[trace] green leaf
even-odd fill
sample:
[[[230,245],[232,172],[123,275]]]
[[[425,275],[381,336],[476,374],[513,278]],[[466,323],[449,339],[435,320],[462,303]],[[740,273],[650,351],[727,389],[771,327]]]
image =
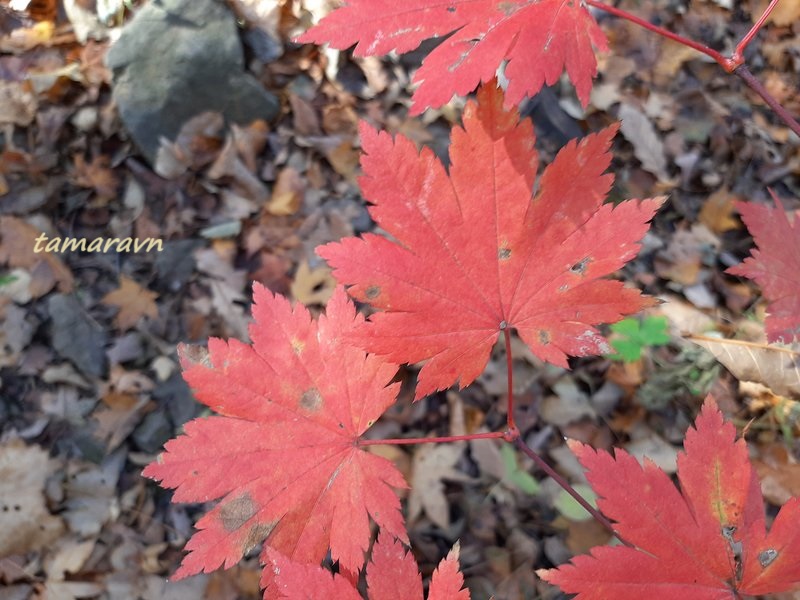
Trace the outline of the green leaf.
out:
[[[611,340],[611,344],[618,353],[609,357],[615,360],[623,360],[627,362],[632,362],[640,359],[644,348],[649,347],[663,345],[670,341],[666,316],[648,316],[641,322],[635,318],[626,318],[610,326],[612,332],[622,336]]]
[[[520,490],[530,495],[535,495],[539,492],[540,488],[538,481],[526,471],[519,468],[516,453],[511,445],[504,443],[501,447],[501,452],[506,472],[506,480],[512,483]]]
[[[642,323],[641,328],[641,338],[648,346],[653,346],[668,344],[671,338],[668,332],[668,325],[666,316],[647,316]]]
[[[570,520],[575,521],[584,521],[592,518],[589,512],[582,506],[565,490],[561,490],[553,503],[555,507],[561,515]],[[597,497],[592,488],[585,484],[577,484],[572,487],[596,509],[596,501]]]
[[[13,282],[17,279],[17,277],[9,274],[10,275],[4,275],[0,276],[0,286],[3,286]]]

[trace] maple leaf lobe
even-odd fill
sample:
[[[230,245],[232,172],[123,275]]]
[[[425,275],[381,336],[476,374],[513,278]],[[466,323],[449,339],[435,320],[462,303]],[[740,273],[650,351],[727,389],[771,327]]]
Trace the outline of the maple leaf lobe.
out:
[[[770,189],[776,208],[749,202],[737,202],[736,206],[755,241],[757,248],[740,264],[730,268],[725,272],[753,279],[761,288],[765,297],[769,302],[767,311],[766,328],[768,341],[790,344],[800,340],[800,214],[795,213],[793,224],[789,219],[779,198]]]

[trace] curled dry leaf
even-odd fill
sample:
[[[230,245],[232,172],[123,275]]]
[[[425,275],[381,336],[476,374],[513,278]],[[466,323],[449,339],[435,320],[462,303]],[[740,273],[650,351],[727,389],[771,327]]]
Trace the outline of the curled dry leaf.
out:
[[[756,382],[765,385],[778,395],[800,399],[800,352],[787,348],[737,340],[723,339],[691,334],[687,339],[706,349],[739,380]]]

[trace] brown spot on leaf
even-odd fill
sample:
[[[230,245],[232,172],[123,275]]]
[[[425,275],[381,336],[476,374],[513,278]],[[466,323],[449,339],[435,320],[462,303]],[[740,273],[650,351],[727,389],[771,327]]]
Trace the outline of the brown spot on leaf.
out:
[[[201,365],[208,368],[212,368],[212,365],[207,347],[196,345],[181,344],[178,348],[178,354],[180,359],[195,365]]]
[[[511,256],[511,250],[512,249],[503,247],[504,248],[498,248],[498,260],[509,260]]]
[[[317,388],[311,388],[303,392],[298,405],[303,409],[309,412],[316,412],[321,409],[323,402],[322,396]]]
[[[376,298],[380,293],[380,287],[375,285],[368,287],[365,291],[366,298],[372,300]]]
[[[590,257],[586,257],[569,268],[570,272],[581,275],[585,273],[587,266],[591,259]]]
[[[304,349],[305,343],[301,340],[293,336],[290,341],[293,351],[296,355],[300,355]]]
[[[248,553],[261,543],[267,539],[279,521],[273,521],[275,522],[263,523],[256,523],[250,528],[242,546],[242,554],[244,555]]]
[[[257,507],[248,491],[243,494],[221,506],[220,511],[220,519],[225,530],[229,532],[235,531],[239,529],[250,519],[257,513]]]
[[[775,550],[770,548],[763,551],[759,553],[758,558],[760,563],[763,568],[767,567],[778,558],[779,553]]]
[[[540,330],[538,334],[539,340],[542,345],[548,345],[551,341],[551,337],[549,332],[545,330]]]
[[[507,17],[513,15],[520,8],[519,3],[512,2],[508,1],[502,1],[497,4],[497,8],[499,11],[504,13]]]

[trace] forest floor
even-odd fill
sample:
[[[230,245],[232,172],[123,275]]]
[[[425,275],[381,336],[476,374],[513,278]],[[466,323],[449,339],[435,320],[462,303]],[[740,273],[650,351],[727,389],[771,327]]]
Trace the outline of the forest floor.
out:
[[[169,583],[204,505],[169,504],[170,495],[140,473],[187,420],[204,413],[181,378],[176,352],[177,343],[205,344],[209,337],[246,339],[253,280],[321,312],[335,284],[315,246],[375,228],[359,190],[359,119],[432,148],[446,162],[451,128],[459,124],[463,99],[410,119],[411,79],[425,52],[368,59],[290,41],[325,11],[325,0],[230,0],[238,15],[246,72],[278,100],[277,117],[227,127],[217,110],[197,115],[149,159],[119,115],[105,53],[146,2],[118,3],[117,12],[99,21],[89,1],[0,3],[0,506],[0,600],[93,598],[230,600],[259,597],[257,552],[233,568]],[[534,120],[542,163],[549,163],[565,142],[626,118],[614,145],[612,200],[669,195],[636,257],[617,276],[664,301],[636,319],[655,323],[664,316],[670,342],[644,347],[638,361],[601,357],[573,359],[568,370],[544,364],[515,342],[514,364],[517,423],[527,443],[577,485],[585,479],[563,439],[576,438],[599,448],[623,447],[673,473],[684,434],[709,391],[740,430],[748,425],[747,439],[771,512],[800,491],[800,383],[787,372],[772,373],[769,352],[736,358],[725,367],[686,336],[716,336],[764,344],[765,303],[752,283],[724,273],[750,253],[753,242],[735,210],[736,200],[771,204],[770,186],[789,210],[800,208],[800,142],[743,83],[697,53],[609,15],[597,15],[613,50],[599,57],[600,71],[588,108],[582,109],[566,79],[521,105],[522,115]],[[534,569],[553,566],[610,539],[607,531],[565,501],[559,488],[525,457],[505,454],[492,439],[459,444],[382,447],[413,487],[404,498],[412,546],[425,578],[459,538],[462,568],[474,599],[513,600],[560,597],[560,592],[534,577]],[[416,437],[502,429],[506,419],[506,359],[498,347],[483,376],[465,390],[441,392],[412,405],[414,367],[406,367],[400,400],[373,428],[371,436]],[[623,0],[620,7],[719,50],[729,50],[765,6],[762,0]],[[800,3],[788,2],[748,48],[747,65],[792,114],[800,115]],[[34,252],[40,234],[54,238],[160,240],[164,247],[138,251]],[[517,466],[533,475],[537,483],[512,477]]]

